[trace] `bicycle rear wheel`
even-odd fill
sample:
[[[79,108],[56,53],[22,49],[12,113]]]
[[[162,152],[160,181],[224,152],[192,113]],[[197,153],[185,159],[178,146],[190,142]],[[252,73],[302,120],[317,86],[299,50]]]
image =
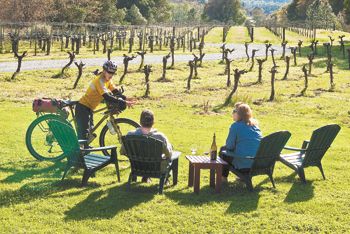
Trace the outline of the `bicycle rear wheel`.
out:
[[[119,152],[121,146],[120,142],[118,140],[118,135],[112,135],[109,130],[107,125],[105,125],[102,129],[100,134],[99,141],[101,147],[112,145],[116,145]],[[122,134],[123,135],[127,134],[129,131],[134,130],[140,126],[138,123],[130,119],[122,118],[119,118],[115,119],[115,125],[116,123],[119,127]],[[103,151],[104,155],[108,156],[111,154],[107,151]]]
[[[25,139],[26,145],[28,150],[32,156],[40,161],[57,161],[62,160],[65,156],[59,145],[57,141],[50,130],[49,131],[48,121],[53,120],[63,121],[67,122],[64,118],[59,115],[52,114],[48,114],[39,117],[32,122],[29,126],[27,130]]]

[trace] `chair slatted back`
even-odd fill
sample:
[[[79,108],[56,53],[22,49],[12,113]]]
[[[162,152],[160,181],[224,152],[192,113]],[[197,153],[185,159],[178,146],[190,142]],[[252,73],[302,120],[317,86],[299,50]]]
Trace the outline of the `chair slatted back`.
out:
[[[312,135],[306,151],[305,156],[303,161],[303,165],[304,167],[311,166],[318,166],[321,161],[323,157],[333,142],[340,130],[341,129],[339,125],[333,124],[331,125],[327,125],[315,130]]]
[[[291,133],[287,131],[279,131],[281,132],[276,132],[269,135],[263,138],[261,141],[253,163],[250,174],[257,175],[261,173],[263,174],[265,173],[274,167],[275,163],[284,147],[289,139],[291,135]]]
[[[57,141],[64,153],[67,157],[68,161],[71,165],[80,166],[81,162],[80,155],[80,148],[76,134],[74,130],[70,125],[68,122],[61,121],[55,120],[49,120],[48,123],[50,131],[52,132]]]
[[[162,157],[163,142],[159,140],[149,136],[141,135],[128,135],[122,137],[123,144],[126,152],[126,154],[130,161],[131,165],[131,169],[134,174],[140,176],[159,177],[165,171],[167,162]]]

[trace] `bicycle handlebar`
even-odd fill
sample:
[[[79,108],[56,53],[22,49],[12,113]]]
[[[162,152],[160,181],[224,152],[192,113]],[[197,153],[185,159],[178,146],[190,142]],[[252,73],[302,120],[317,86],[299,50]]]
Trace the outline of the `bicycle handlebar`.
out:
[[[62,108],[67,107],[71,107],[76,106],[77,103],[79,103],[79,101],[66,100],[62,100]],[[115,110],[118,108],[114,107],[111,103],[108,103],[106,102],[108,110],[109,111],[114,113],[118,113],[118,114],[122,112],[122,111]],[[125,91],[123,86],[121,86],[118,90],[120,94],[123,94]]]

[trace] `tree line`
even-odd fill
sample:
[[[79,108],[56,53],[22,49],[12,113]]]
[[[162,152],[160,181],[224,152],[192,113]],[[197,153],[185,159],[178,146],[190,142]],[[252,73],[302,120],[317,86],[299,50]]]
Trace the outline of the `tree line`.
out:
[[[36,0],[26,0],[22,1],[16,0],[0,0],[0,21],[17,22],[55,22],[78,23],[101,23],[127,25],[137,25],[167,23],[195,23],[212,21],[227,22],[238,24],[244,23],[245,15],[243,11],[239,0],[215,0],[192,2],[184,2],[178,3],[168,0],[98,0]]]
[[[286,9],[288,19],[293,21],[298,20],[306,20],[312,18],[315,14],[321,21],[325,17],[331,18],[334,20],[340,19],[344,17],[344,23],[349,24],[350,22],[350,0],[293,0]]]

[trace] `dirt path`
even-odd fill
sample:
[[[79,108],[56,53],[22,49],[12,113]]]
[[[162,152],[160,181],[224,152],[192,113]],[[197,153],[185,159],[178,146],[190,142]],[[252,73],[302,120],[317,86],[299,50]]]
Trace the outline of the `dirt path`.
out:
[[[61,60],[37,60],[25,61],[25,58],[22,63],[22,71],[32,70],[36,70],[57,69],[62,68],[68,61],[67,59]],[[245,48],[243,44],[227,44],[228,47],[236,49],[231,56],[231,57],[235,59],[245,58]],[[0,72],[14,72],[17,67],[17,62],[0,62]],[[82,58],[83,62],[88,66],[101,66],[106,59],[104,58]],[[162,55],[145,55],[145,64],[149,64],[162,63]],[[259,44],[251,44],[249,50],[250,51],[253,49],[259,49],[257,56],[265,56],[265,45]],[[175,54],[175,62],[185,62],[192,59],[194,57],[191,55],[179,54]],[[220,60],[222,55],[218,53],[216,54],[206,54],[204,58],[205,61],[216,60]],[[118,65],[122,64],[123,57],[117,56],[111,59],[116,62]],[[221,47],[221,44],[206,43],[206,46],[217,47]],[[273,48],[277,49],[276,54],[281,54],[281,46],[273,46]],[[136,59],[130,62],[130,64],[137,64],[140,62],[140,58],[136,58]]]

